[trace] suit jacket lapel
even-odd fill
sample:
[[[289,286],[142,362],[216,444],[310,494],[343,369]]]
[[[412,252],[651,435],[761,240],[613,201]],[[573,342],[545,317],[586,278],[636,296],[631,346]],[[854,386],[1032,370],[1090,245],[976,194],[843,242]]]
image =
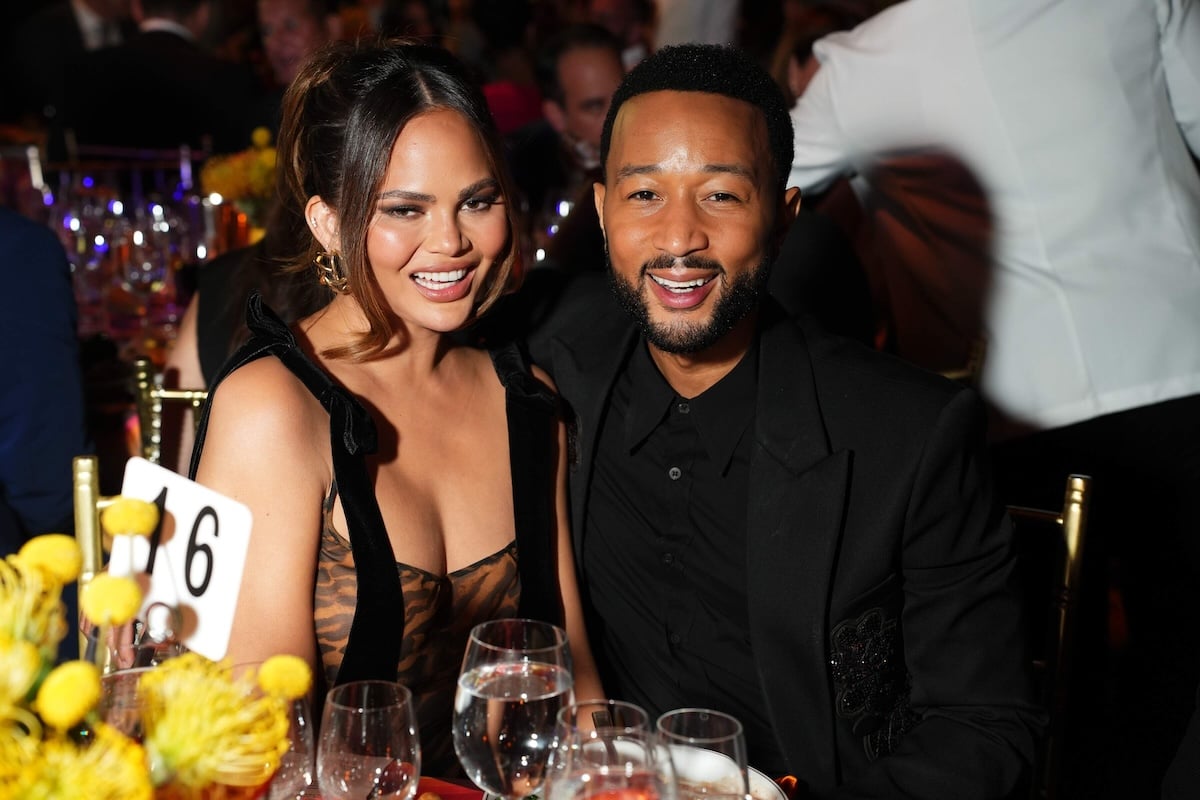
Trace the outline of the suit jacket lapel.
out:
[[[622,316],[619,325],[599,326],[590,330],[571,345],[557,337],[550,344],[555,371],[554,377],[563,395],[572,398],[577,429],[575,444],[578,453],[572,464],[570,475],[573,544],[577,558],[581,555],[587,492],[592,472],[594,454],[600,425],[608,398],[617,375],[628,353],[636,340],[636,329]]]
[[[751,465],[747,534],[748,600],[751,635],[761,681],[779,743],[793,771],[806,782],[832,786],[836,768],[835,731],[827,659],[829,593],[834,563],[840,540],[850,461],[849,452],[831,452],[821,415],[805,339],[794,322],[784,319],[767,325],[761,340],[756,418],[756,440]]]

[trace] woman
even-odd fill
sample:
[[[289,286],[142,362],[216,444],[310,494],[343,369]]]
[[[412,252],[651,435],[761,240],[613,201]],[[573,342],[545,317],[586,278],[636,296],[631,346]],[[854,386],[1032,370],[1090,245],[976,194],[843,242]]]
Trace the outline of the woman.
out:
[[[469,629],[478,621],[507,616],[535,616],[563,623],[572,644],[578,697],[601,695],[582,621],[567,530],[565,436],[543,373],[531,373],[512,346],[491,354],[455,343],[451,337],[516,284],[518,256],[500,145],[482,97],[446,50],[395,41],[370,44],[333,43],[307,63],[286,94],[278,157],[295,208],[302,208],[312,237],[309,260],[335,296],[326,307],[288,327],[252,298],[253,337],[223,368],[191,467],[198,481],[250,506],[255,519],[228,652],[236,664],[287,651],[309,659],[328,683],[397,676],[415,693],[426,774],[443,775],[457,770],[449,735],[454,687]]]

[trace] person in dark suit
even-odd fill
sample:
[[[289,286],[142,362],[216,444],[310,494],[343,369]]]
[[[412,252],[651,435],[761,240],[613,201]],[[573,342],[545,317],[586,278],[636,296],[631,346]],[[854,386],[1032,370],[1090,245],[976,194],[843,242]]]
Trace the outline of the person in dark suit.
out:
[[[200,41],[209,24],[212,0],[134,0],[134,14],[139,22],[139,33],[127,42],[87,54],[80,60],[79,72],[85,79],[67,82],[60,123],[64,130],[72,131],[78,144],[157,149],[173,148],[185,143],[203,151],[210,142],[213,153],[233,152],[250,146],[256,84],[253,74],[242,65],[224,61],[205,51]]]
[[[595,199],[606,241],[612,293],[586,275],[567,290],[530,342],[532,355],[551,375],[574,417],[570,490],[574,545],[593,645],[608,695],[640,704],[654,715],[683,705],[712,708],[736,715],[744,724],[751,764],[774,776],[793,775],[801,798],[1006,798],[1027,790],[1034,743],[1046,717],[1032,700],[1010,526],[992,488],[984,443],[982,405],[973,391],[791,316],[763,294],[779,240],[799,207],[798,191],[786,188],[793,136],[781,90],[754,60],[732,47],[686,45],[658,50],[630,73],[614,95],[602,138],[603,179]]]
[[[83,379],[76,328],[77,312],[66,253],[50,229],[0,206],[0,270],[11,288],[0,296],[0,337],[11,344],[0,351],[0,467],[0,558],[18,551],[29,538],[46,533],[73,533],[72,458],[94,452],[85,421]],[[59,646],[60,660],[78,657],[78,636],[65,636]],[[73,583],[63,591],[69,619],[75,619],[76,597]]]
[[[121,42],[136,34],[136,27],[130,14],[130,0],[60,0],[42,6],[15,25],[2,27],[3,54],[0,58],[3,68],[0,78],[0,94],[5,100],[0,106],[0,120],[18,123],[41,129],[49,125],[57,114],[67,76],[80,77],[73,67],[85,53]]]

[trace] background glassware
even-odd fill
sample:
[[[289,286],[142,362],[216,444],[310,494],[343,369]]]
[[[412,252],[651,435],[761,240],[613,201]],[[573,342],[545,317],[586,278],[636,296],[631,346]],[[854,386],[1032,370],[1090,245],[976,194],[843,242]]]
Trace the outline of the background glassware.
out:
[[[357,681],[335,687],[328,692],[323,711],[317,750],[317,774],[322,796],[328,800],[356,800],[375,799],[410,800],[416,793],[420,772],[420,753],[415,714],[409,689],[398,683],[387,681]]]
[[[581,730],[565,735],[555,753],[555,765],[545,784],[544,800],[673,800],[676,796],[676,779],[668,749],[660,743],[657,735],[638,728],[597,728],[589,730]]]
[[[482,790],[513,800],[536,792],[542,784],[547,762],[553,747],[557,714],[561,708],[573,701],[571,661],[565,632],[556,626],[535,620],[509,619],[482,623],[472,629],[459,678],[453,717],[453,737],[456,754],[468,777]]]
[[[669,750],[676,772],[679,800],[711,800],[715,797],[749,799],[749,788],[745,739],[742,725],[735,717],[715,710],[696,708],[686,708],[667,712],[656,721],[657,733]]]

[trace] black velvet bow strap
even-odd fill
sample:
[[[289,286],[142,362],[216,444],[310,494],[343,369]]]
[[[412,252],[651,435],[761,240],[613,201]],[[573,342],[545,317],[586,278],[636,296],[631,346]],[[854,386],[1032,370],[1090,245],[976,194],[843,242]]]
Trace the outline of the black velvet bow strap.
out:
[[[365,679],[396,679],[403,631],[403,596],[395,559],[375,496],[365,457],[377,450],[378,438],[374,421],[364,407],[350,393],[337,384],[302,352],[288,326],[253,292],[248,300],[246,320],[253,336],[223,366],[211,390],[237,368],[264,355],[273,354],[301,380],[329,413],[334,475],[347,519],[348,534],[355,561],[357,580],[357,602],[346,649],[336,683]],[[199,428],[188,476],[195,477],[208,422],[207,405]]]
[[[557,402],[555,396],[532,376],[522,355],[516,346],[511,344],[490,352],[493,362],[506,391],[510,460],[521,590],[519,612],[522,616],[563,625],[563,616],[555,555],[557,542],[556,481]]]

